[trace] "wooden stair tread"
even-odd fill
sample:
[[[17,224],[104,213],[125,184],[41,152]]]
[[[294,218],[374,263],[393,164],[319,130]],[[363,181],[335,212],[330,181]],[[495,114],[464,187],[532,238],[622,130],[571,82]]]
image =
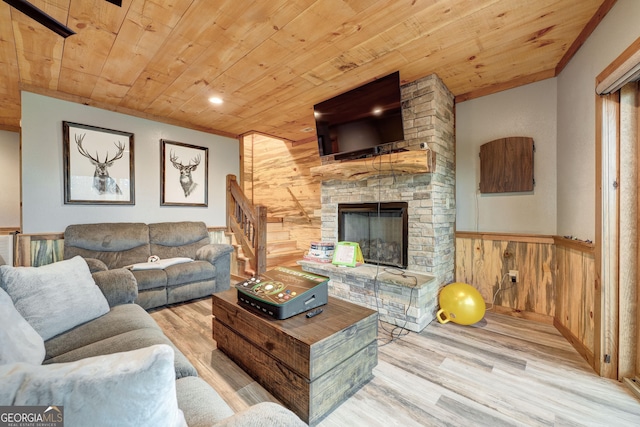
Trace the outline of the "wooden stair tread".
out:
[[[298,250],[297,246],[297,242],[293,240],[289,240],[271,241],[267,240],[267,255],[275,253],[285,252]]]
[[[290,251],[282,252],[271,254],[267,254],[267,268],[272,268],[278,266],[296,266],[298,261],[303,260],[304,251],[300,250],[296,250],[294,251]]]
[[[284,230],[280,231],[268,231],[267,234],[267,244],[271,241],[278,241],[289,240],[290,236],[289,231],[287,230]]]
[[[267,233],[271,232],[272,231],[279,231],[284,230],[284,226],[283,222],[268,222],[267,225]]]

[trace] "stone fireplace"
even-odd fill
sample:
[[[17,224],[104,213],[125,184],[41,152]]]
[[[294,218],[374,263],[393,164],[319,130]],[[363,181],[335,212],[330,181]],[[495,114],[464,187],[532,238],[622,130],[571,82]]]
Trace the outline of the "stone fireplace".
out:
[[[406,202],[408,206],[408,249],[407,270],[426,273],[435,276],[439,283],[447,283],[453,280],[455,241],[454,235],[455,219],[455,159],[453,97],[444,84],[435,74],[402,86],[402,100],[405,140],[397,148],[419,149],[420,144],[425,142],[436,155],[436,167],[434,172],[423,174],[378,175],[364,180],[323,180],[321,190],[322,211],[321,240],[338,241],[338,205],[348,203]],[[374,169],[376,158],[372,158],[371,162]]]
[[[322,215],[321,236],[324,241],[339,241],[339,207],[349,204],[405,203],[407,207],[406,267],[405,278],[413,276],[419,277],[417,281],[407,280],[409,289],[400,291],[393,289],[382,295],[374,285],[378,279],[366,273],[371,283],[367,286],[367,280],[359,277],[355,269],[331,277],[330,292],[334,295],[378,310],[382,319],[401,326],[408,325],[411,330],[422,330],[435,316],[439,289],[454,279],[455,231],[455,158],[453,97],[444,84],[435,74],[405,85],[401,89],[405,141],[395,144],[394,149],[419,150],[422,143],[426,143],[435,157],[435,171],[420,174],[394,173],[363,178],[323,180],[321,189]],[[383,267],[376,269],[375,277],[381,271],[393,276],[392,271]],[[371,167],[375,168],[376,157],[371,159]],[[417,308],[413,306],[413,300],[419,300]],[[323,164],[334,160],[323,158]],[[400,283],[392,277],[388,282]]]

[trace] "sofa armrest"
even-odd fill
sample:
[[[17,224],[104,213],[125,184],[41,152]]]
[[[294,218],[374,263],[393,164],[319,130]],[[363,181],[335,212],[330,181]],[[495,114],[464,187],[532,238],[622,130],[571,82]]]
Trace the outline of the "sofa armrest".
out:
[[[295,414],[291,411],[276,403],[272,402],[261,402],[239,412],[212,425],[216,427],[249,427],[253,426],[257,427],[268,426],[306,427],[308,426]]]
[[[213,264],[216,270],[216,287],[214,292],[222,291],[230,288],[230,282],[231,254],[234,250],[233,246],[228,244],[208,244],[198,249],[196,253],[196,260],[204,260]]]
[[[221,257],[234,251],[233,245],[225,244],[209,244],[199,248],[196,253],[196,260],[202,260],[207,261],[215,265],[215,262]]]
[[[98,259],[94,258],[84,258],[89,268],[91,273],[95,273],[100,271],[104,271],[108,270],[108,266],[102,261]]]
[[[137,282],[130,270],[120,268],[111,270],[97,272],[92,274],[94,280],[100,288],[108,302],[110,307],[130,303],[134,303],[138,295],[138,289]]]

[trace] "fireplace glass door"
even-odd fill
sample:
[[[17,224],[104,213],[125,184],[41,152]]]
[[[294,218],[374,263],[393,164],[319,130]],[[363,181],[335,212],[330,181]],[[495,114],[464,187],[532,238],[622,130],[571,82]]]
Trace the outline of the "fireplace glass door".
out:
[[[407,264],[408,206],[406,202],[392,202],[390,203],[343,204],[338,205],[338,231],[339,241],[357,242],[360,246],[366,263],[385,265],[406,268]]]

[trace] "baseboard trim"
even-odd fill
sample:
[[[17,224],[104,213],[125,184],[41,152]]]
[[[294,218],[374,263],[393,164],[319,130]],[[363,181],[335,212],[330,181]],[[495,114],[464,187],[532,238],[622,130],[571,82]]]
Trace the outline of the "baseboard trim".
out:
[[[556,328],[574,348],[593,368],[597,370],[595,366],[595,360],[594,353],[583,344],[573,333],[556,318],[553,318],[553,324]]]
[[[494,306],[488,311],[492,311],[496,313],[524,319],[546,324],[553,324],[554,320],[552,316],[531,312],[515,309],[511,307],[501,306]]]

